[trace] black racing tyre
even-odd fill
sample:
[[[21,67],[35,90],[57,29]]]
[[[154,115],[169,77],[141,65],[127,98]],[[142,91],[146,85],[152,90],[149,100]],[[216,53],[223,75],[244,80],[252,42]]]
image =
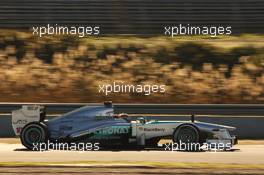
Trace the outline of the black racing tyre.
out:
[[[173,135],[173,142],[178,144],[178,148],[180,148],[180,150],[191,151],[199,151],[202,145],[198,145],[200,144],[200,137],[199,130],[194,126],[190,124],[183,124],[176,128],[176,129]]]
[[[48,132],[47,127],[44,123],[38,122],[31,122],[24,126],[21,132],[20,137],[21,142],[27,149],[32,150],[36,150],[37,146],[40,146],[41,143],[46,143],[48,139]]]

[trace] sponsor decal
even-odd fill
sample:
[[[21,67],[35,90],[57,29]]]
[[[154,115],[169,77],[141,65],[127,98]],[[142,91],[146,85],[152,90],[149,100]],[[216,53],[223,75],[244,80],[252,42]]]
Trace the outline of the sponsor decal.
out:
[[[18,124],[27,124],[27,120],[19,120],[21,119],[11,122],[15,125]]]
[[[165,132],[165,128],[144,128],[144,131],[149,132]]]
[[[96,134],[101,135],[105,135],[124,134],[129,133],[129,127],[118,126],[116,127],[110,127],[104,128],[94,132]]]

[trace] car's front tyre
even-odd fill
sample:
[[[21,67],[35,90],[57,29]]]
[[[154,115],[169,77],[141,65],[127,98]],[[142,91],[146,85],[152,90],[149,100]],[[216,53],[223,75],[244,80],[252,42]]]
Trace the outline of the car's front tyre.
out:
[[[173,135],[173,142],[178,144],[178,148],[179,150],[192,151],[199,151],[201,146],[200,143],[200,133],[198,129],[194,126],[190,124],[183,124],[176,128],[176,129]]]
[[[39,148],[40,144],[46,143],[48,139],[48,132],[47,127],[44,123],[40,122],[31,122],[24,126],[21,132],[20,137],[21,142],[27,149],[32,150],[36,150]]]

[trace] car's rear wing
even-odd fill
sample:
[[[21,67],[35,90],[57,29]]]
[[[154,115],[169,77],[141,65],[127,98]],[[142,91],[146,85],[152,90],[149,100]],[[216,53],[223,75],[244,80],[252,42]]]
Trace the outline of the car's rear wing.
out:
[[[31,122],[43,121],[45,118],[45,108],[44,106],[34,105],[23,105],[21,109],[15,110],[12,111],[12,126],[14,131],[16,135],[20,135],[20,133],[23,127],[27,124]]]

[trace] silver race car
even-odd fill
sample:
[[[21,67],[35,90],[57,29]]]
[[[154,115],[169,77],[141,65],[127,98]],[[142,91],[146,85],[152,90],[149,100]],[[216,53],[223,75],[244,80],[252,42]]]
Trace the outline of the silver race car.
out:
[[[163,139],[171,139],[173,143],[196,144],[223,144],[231,147],[238,142],[236,138],[228,132],[236,129],[233,127],[195,121],[193,115],[190,121],[169,121],[149,120],[145,117],[141,117],[137,118],[129,116],[126,114],[114,114],[114,106],[110,103],[105,103],[104,105],[96,106],[85,106],[49,120],[46,119],[45,110],[44,106],[32,105],[25,105],[20,109],[12,111],[12,124],[15,134],[20,136],[21,141],[24,146],[29,149],[33,149],[35,143],[44,143],[48,141],[53,142],[89,142],[93,143],[98,142],[102,146],[106,147],[108,146],[121,148],[121,146],[152,147],[157,147],[160,140]]]

